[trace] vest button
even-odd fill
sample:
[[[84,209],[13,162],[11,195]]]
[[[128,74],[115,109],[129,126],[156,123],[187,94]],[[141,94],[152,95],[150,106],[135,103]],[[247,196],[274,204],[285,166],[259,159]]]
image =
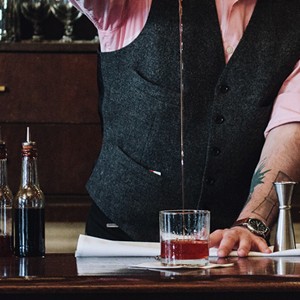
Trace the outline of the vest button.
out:
[[[227,93],[230,89],[229,86],[225,85],[220,85],[219,88],[220,92],[223,94]]]
[[[220,155],[221,151],[218,147],[213,147],[211,150],[212,154],[215,156],[216,156]]]
[[[214,185],[215,181],[216,180],[210,177],[207,177],[205,180],[206,184],[210,185]]]
[[[222,124],[225,120],[225,118],[221,115],[217,115],[215,118],[215,123],[218,124]]]

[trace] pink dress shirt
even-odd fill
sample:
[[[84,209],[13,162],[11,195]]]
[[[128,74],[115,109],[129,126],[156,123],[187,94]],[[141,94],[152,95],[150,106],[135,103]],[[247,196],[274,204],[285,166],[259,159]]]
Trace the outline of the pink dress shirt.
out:
[[[130,44],[141,32],[147,20],[151,6],[153,0],[71,0],[72,3],[88,17],[98,30],[101,52],[109,52],[118,50]],[[215,0],[223,41],[226,63],[233,54],[246,28],[254,10],[257,0]],[[273,110],[269,123],[265,131],[265,136],[271,129],[284,124],[294,122],[300,122],[300,61],[298,61],[292,73],[287,77],[280,90],[274,103]]]

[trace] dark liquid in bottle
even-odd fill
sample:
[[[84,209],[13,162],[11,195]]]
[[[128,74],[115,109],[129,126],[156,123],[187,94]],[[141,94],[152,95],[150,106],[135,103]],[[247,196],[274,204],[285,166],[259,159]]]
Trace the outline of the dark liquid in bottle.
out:
[[[0,256],[11,256],[13,254],[12,249],[12,240],[11,236],[6,236],[0,235]]]
[[[20,257],[35,256],[45,256],[45,230],[44,213],[44,209],[28,208],[20,208],[15,210],[14,214],[15,220],[15,232],[14,230],[15,238],[15,255]]]

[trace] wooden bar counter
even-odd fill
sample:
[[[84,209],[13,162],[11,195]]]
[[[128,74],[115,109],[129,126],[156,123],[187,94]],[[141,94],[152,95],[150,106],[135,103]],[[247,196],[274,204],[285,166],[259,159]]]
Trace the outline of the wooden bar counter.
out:
[[[225,268],[203,269],[187,269],[155,270],[139,269],[128,267],[132,261],[140,264],[143,258],[75,258],[73,254],[47,254],[45,258],[0,258],[0,300],[13,299],[31,300],[38,299],[117,299],[139,299],[143,300],[152,299],[257,299],[300,299],[300,257],[285,257],[271,258],[265,257],[231,258],[220,260],[219,263],[234,262],[234,266]]]

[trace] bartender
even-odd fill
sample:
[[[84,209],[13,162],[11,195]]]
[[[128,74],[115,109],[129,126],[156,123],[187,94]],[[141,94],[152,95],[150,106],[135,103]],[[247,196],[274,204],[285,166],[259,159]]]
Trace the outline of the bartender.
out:
[[[278,209],[276,194],[273,185],[274,181],[300,180],[300,2],[296,0],[182,0],[71,0],[73,4],[87,16],[98,30],[100,43],[98,67],[98,77],[100,92],[100,113],[103,124],[103,143],[100,155],[86,186],[93,200],[86,226],[86,233],[97,237],[122,240],[155,241],[159,240],[158,211],[165,209],[177,209],[183,207],[182,191],[184,190],[184,208],[210,209],[212,231],[210,245],[219,247],[218,256],[227,256],[232,249],[237,249],[239,256],[246,256],[250,250],[269,252],[268,243],[270,228],[276,220]],[[179,6],[182,2],[183,56],[183,118],[179,117],[181,110],[180,95]],[[184,181],[182,174],[180,141],[183,136],[184,162]]]

